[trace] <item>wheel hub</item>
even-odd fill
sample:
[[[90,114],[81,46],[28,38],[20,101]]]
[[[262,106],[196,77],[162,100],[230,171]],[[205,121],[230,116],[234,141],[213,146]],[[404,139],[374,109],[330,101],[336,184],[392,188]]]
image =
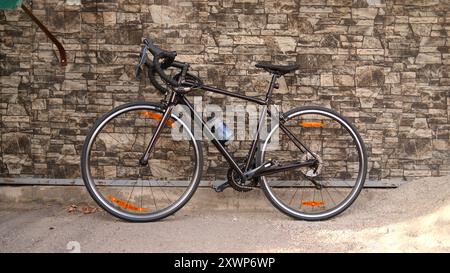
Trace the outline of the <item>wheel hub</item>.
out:
[[[307,170],[301,170],[301,171],[305,176],[310,177],[315,177],[321,174],[322,169],[323,165],[323,161],[321,157],[316,153],[306,153],[302,156],[302,160],[304,161],[308,160],[315,159],[319,162],[314,166],[309,167]]]

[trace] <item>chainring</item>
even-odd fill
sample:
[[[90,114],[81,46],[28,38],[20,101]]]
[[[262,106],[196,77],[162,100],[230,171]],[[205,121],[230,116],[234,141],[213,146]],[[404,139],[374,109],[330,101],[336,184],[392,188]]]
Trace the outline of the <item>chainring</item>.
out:
[[[227,177],[229,185],[235,190],[241,192],[247,192],[252,190],[257,184],[259,179],[258,178],[254,178],[243,183],[240,181],[242,180],[233,168],[229,168],[227,173]],[[244,165],[240,165],[241,171],[244,167]]]

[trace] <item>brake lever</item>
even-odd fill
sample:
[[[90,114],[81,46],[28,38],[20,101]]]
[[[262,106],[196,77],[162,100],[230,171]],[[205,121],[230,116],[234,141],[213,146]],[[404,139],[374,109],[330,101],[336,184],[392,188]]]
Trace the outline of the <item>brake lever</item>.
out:
[[[138,66],[137,64],[136,73],[136,78],[139,80],[142,72],[142,66],[146,61],[146,57],[147,57],[146,53],[148,49],[148,45],[146,44],[143,49],[140,55],[140,60]]]

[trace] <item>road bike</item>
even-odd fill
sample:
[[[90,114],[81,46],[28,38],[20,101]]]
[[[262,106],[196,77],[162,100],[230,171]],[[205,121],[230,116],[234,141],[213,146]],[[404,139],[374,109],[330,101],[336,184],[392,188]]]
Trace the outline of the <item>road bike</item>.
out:
[[[367,171],[367,157],[364,143],[356,128],[344,117],[336,111],[318,106],[304,106],[294,108],[286,112],[272,111],[274,103],[272,97],[279,87],[278,80],[286,74],[298,71],[299,65],[279,65],[260,63],[255,65],[271,74],[271,80],[264,99],[205,85],[199,77],[189,72],[190,64],[175,60],[177,52],[164,50],[156,46],[151,39],[145,39],[137,70],[139,76],[146,66],[151,84],[165,95],[161,103],[145,102],[133,102],[118,106],[98,119],[86,137],[81,154],[81,171],[84,182],[91,196],[101,207],[114,216],[129,221],[142,222],[159,220],[175,213],[189,201],[198,187],[202,176],[204,162],[202,139],[198,139],[192,125],[197,125],[229,164],[226,183],[215,187],[218,192],[229,186],[238,191],[245,192],[260,187],[272,204],[282,212],[296,219],[307,220],[325,220],[337,215],[349,207],[356,199],[363,188]],[[225,143],[196,109],[187,96],[192,90],[213,92],[260,105],[262,109],[258,116],[258,121],[247,155],[242,161],[232,156]],[[270,118],[278,122],[268,130],[262,124]],[[177,106],[183,106],[188,113],[175,111]],[[173,71],[177,72],[173,77],[168,71]],[[176,138],[174,132],[184,136]]]

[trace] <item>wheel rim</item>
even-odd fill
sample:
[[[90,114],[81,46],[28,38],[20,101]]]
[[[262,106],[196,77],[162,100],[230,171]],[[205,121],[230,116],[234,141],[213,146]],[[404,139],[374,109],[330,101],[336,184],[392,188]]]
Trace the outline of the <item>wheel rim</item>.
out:
[[[276,207],[286,213],[292,216],[311,220],[328,218],[341,212],[345,209],[355,200],[361,189],[365,178],[366,163],[364,150],[362,141],[354,130],[347,122],[337,115],[331,112],[317,109],[310,109],[306,110],[302,110],[289,114],[286,118],[287,122],[296,118],[305,117],[309,115],[316,118],[309,117],[303,120],[303,133],[307,127],[312,128],[311,132],[317,129],[327,131],[324,127],[325,122],[316,120],[318,115],[333,120],[343,128],[350,136],[357,154],[358,169],[352,185],[344,185],[340,180],[329,178],[325,179],[318,176],[313,179],[319,180],[321,185],[327,185],[320,191],[302,174],[297,175],[303,177],[301,181],[283,181],[285,174],[275,174],[279,177],[266,176],[261,179],[266,193]],[[279,129],[277,124],[269,133],[262,147],[261,157],[263,161],[271,154],[268,150],[270,140]],[[322,174],[327,173],[332,166],[329,162],[327,155],[322,156],[323,166]],[[336,188],[336,192],[346,189],[346,194],[338,200],[333,200],[331,190]],[[306,141],[304,136],[294,133],[302,141],[308,146],[311,144]],[[308,172],[304,168],[292,170],[297,173],[302,169],[304,174]],[[281,148],[283,145],[283,140],[279,139]],[[311,150],[315,152],[314,144]],[[279,151],[274,151],[273,154],[279,153]],[[278,186],[272,181],[277,181]],[[326,183],[328,180],[334,183]],[[298,198],[300,202],[295,203]],[[310,139],[315,135],[310,135]],[[291,194],[286,194],[289,190]],[[299,154],[301,152],[296,148]],[[327,152],[334,150],[330,149]]]
[[[158,151],[158,143],[164,142],[163,146],[175,148],[167,137],[169,126],[165,126],[146,167],[138,166],[138,161],[144,150],[162,114],[162,110],[153,106],[137,105],[125,108],[113,113],[101,122],[95,129],[86,146],[86,163],[84,167],[87,178],[88,188],[96,201],[104,208],[116,216],[134,220],[144,220],[159,219],[171,214],[183,205],[192,195],[199,181],[200,169],[200,157],[198,144],[185,122],[173,113],[169,125],[181,129],[187,139],[179,141],[174,152],[165,154]],[[187,150],[192,152],[190,158],[184,157],[186,167],[190,163],[192,174],[186,179],[173,180],[180,176],[180,168],[162,170],[158,167],[166,166],[171,167],[171,159],[176,158],[182,151],[186,151],[185,144],[189,143]],[[111,157],[118,159],[111,162],[92,164],[92,158],[100,158],[104,156],[109,161]],[[137,113],[137,119],[128,117],[117,123],[117,119],[131,112]],[[107,140],[100,135],[104,128],[111,137]],[[106,165],[109,169],[109,176],[112,181],[108,181],[105,170]],[[128,145],[113,145],[125,141]],[[136,139],[130,138],[131,134],[135,134]],[[98,170],[103,167],[103,174]],[[133,174],[134,169],[140,170]],[[180,147],[182,141],[185,147]],[[134,123],[128,125],[127,121]],[[109,127],[114,127],[112,132]],[[100,140],[98,146],[96,140]],[[125,130],[120,132],[119,128]],[[115,151],[116,155],[111,150]]]

